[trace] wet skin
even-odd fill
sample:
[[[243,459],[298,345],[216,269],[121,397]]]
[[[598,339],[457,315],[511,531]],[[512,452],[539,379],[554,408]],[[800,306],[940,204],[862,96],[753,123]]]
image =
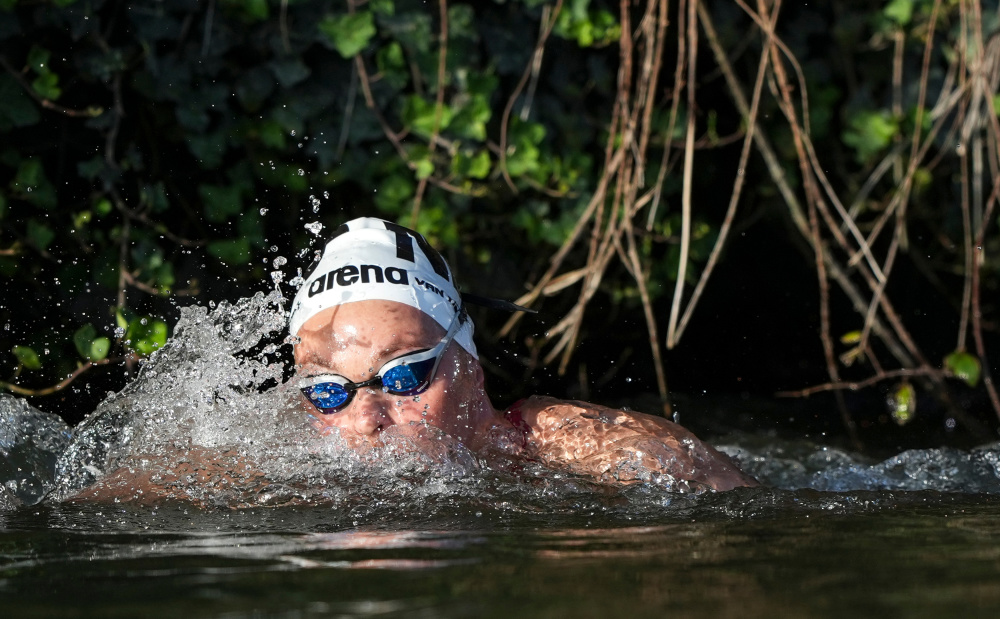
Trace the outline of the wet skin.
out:
[[[660,417],[611,409],[587,403],[532,397],[511,407],[523,422],[517,429],[507,416],[493,408],[484,389],[483,372],[479,363],[455,342],[450,343],[431,387],[417,398],[390,395],[379,388],[362,388],[344,409],[332,414],[322,414],[302,397],[302,405],[314,419],[314,426],[324,432],[336,428],[350,444],[378,443],[380,433],[393,426],[417,426],[425,423],[440,429],[478,453],[504,434],[516,434],[525,456],[607,482],[639,481],[641,475],[628,463],[638,463],[642,470],[668,474],[674,479],[691,481],[692,486],[723,490],[757,483],[741,473],[726,456],[703,443],[683,427]],[[385,362],[406,353],[435,346],[446,330],[416,308],[395,302],[368,300],[327,309],[309,319],[299,332],[295,352],[298,374],[304,377],[335,373],[357,383],[371,378]]]
[[[346,407],[333,414],[323,415],[302,396],[300,405],[321,433],[337,433],[353,447],[362,450],[379,443],[383,432],[391,429],[437,441],[434,431],[422,435],[421,430],[432,425],[486,459],[515,457],[538,461],[543,465],[613,484],[653,480],[649,475],[666,475],[695,489],[727,490],[735,487],[758,485],[727,458],[682,427],[663,418],[586,403],[535,396],[514,404],[507,413],[495,410],[485,392],[482,367],[457,341],[447,347],[430,388],[418,396],[394,396],[376,388],[361,388]],[[446,333],[432,318],[409,306],[395,302],[367,300],[325,310],[304,323],[294,353],[299,377],[336,374],[356,383],[371,378],[387,361],[406,353],[434,347]],[[193,500],[186,490],[200,486],[253,487],[267,483],[262,474],[238,452],[192,446],[172,459],[160,455],[154,463],[142,454],[134,454],[121,466],[75,496],[73,500],[156,504],[166,500]]]
[[[339,428],[341,436],[353,443],[363,440],[376,444],[381,433],[391,427],[424,424],[436,427],[475,450],[480,449],[491,428],[505,423],[486,397],[483,385],[483,372],[478,362],[456,342],[452,341],[445,351],[437,372],[427,391],[417,396],[400,396],[384,392],[380,387],[360,388],[345,408],[331,414],[322,413],[303,398],[302,402],[318,429]],[[301,377],[336,374],[356,383],[371,379],[386,362],[407,353],[434,347],[445,334],[445,330],[426,314],[410,306],[390,301],[369,300],[346,304],[325,310],[310,318],[296,335],[301,339],[295,347],[296,373]]]

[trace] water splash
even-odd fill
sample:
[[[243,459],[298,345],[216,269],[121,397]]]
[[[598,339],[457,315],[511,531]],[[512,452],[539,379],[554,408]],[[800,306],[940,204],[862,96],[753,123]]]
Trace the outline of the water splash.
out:
[[[983,446],[970,451],[948,448],[909,450],[882,461],[878,462],[829,446],[818,445],[804,441],[783,441],[772,437],[765,440],[744,438],[742,444],[723,445],[719,448],[739,461],[743,469],[766,484],[787,490],[804,489],[838,492],[869,490],[933,491],[975,493],[1000,493],[1000,443]]]
[[[0,510],[8,509],[21,504],[33,504],[52,488],[54,477],[54,468],[57,455],[63,451],[70,441],[71,429],[58,417],[35,409],[22,400],[0,392],[0,484]]]
[[[433,428],[418,424],[388,429],[380,445],[359,452],[337,434],[322,434],[313,429],[292,385],[283,383],[287,372],[280,350],[287,320],[278,290],[230,303],[184,309],[169,343],[143,363],[137,377],[124,390],[107,398],[72,434],[61,420],[36,410],[16,397],[0,396],[0,512],[47,497],[52,503],[67,500],[96,484],[119,484],[121,501],[134,503],[172,501],[225,508],[308,504],[330,506],[344,523],[462,513],[619,515],[628,518],[642,514],[677,513],[763,514],[792,505],[821,509],[866,509],[871,505],[899,503],[894,491],[926,491],[1000,494],[1000,445],[969,451],[942,449],[905,452],[883,462],[874,462],[835,448],[746,435],[721,446],[750,473],[773,488],[739,490],[725,496],[686,497],[672,480],[629,469],[630,485],[606,485],[511,457],[482,458]]]

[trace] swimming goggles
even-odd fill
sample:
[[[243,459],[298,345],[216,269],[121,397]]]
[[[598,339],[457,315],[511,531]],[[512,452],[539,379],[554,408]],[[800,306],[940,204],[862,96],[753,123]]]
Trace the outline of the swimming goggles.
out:
[[[444,352],[467,319],[464,305],[456,315],[442,340],[433,348],[414,351],[395,358],[385,363],[371,379],[362,382],[354,383],[342,376],[330,374],[320,375],[305,379],[307,384],[301,390],[307,399],[323,414],[333,414],[347,406],[358,389],[381,386],[384,391],[393,395],[408,396],[420,394],[427,390],[434,378]]]

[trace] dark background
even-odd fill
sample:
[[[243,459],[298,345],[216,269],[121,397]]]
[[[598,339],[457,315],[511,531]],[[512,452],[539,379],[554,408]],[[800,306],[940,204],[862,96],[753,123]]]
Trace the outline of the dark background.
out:
[[[269,288],[274,257],[286,257],[285,282],[309,264],[325,233],[355,216],[379,216],[409,225],[423,161],[434,166],[428,183],[416,225],[449,259],[467,291],[515,299],[535,282],[565,238],[600,176],[620,65],[618,2],[450,2],[446,97],[450,123],[440,134],[449,145],[427,152],[436,91],[439,5],[398,0],[347,5],[318,2],[5,1],[0,3],[0,313],[0,380],[34,391],[52,386],[85,361],[73,338],[87,324],[111,342],[111,363],[85,371],[65,390],[30,401],[77,423],[110,391],[121,389],[139,368],[137,343],[161,344],[136,321],[175,323],[180,306],[236,299]],[[820,337],[820,299],[812,249],[795,228],[757,152],[745,171],[747,183],[726,249],[680,345],[663,355],[673,411],[695,431],[716,435],[734,429],[849,441],[833,394],[777,399],[775,393],[829,382]],[[903,16],[897,2],[782,7],[777,32],[801,65],[808,84],[813,140],[828,175],[847,203],[896,141],[910,141],[926,36],[934,3],[920,0]],[[656,412],[662,410],[642,310],[627,270],[613,262],[587,312],[579,341],[565,374],[536,362],[547,330],[575,303],[578,285],[541,300],[507,340],[494,337],[508,316],[473,310],[490,393],[499,407],[534,393],[573,397]],[[928,155],[927,176],[911,198],[906,224],[910,243],[898,256],[886,292],[930,364],[955,350],[964,278],[960,166],[951,135],[942,133]],[[904,427],[893,422],[887,399],[899,386],[898,379],[841,395],[864,448],[874,451],[948,443],[965,446],[996,438],[997,419],[983,387],[949,378],[944,396],[917,378],[917,416]],[[694,219],[708,231],[693,247],[691,270],[699,274],[729,203],[745,127],[701,32],[697,73],[697,138],[709,143],[695,152]],[[642,249],[663,340],[676,270],[683,134],[674,132],[674,156],[650,243]],[[530,61],[540,24],[561,9],[546,49],[526,121],[511,120],[506,133],[518,156],[537,151],[512,177],[516,193],[500,176],[498,157],[502,112]],[[747,15],[731,2],[704,3],[746,91],[754,82],[762,36]],[[654,183],[666,133],[673,92],[679,16],[672,7],[658,91],[646,184]],[[946,6],[936,17],[927,100],[935,101],[969,6]],[[998,350],[996,216],[987,227],[981,294],[986,351]],[[773,93],[765,91],[759,120],[797,191],[802,191],[792,137]],[[831,337],[862,328],[862,319],[833,285],[830,300]],[[889,176],[878,184],[858,222],[867,231],[898,187]],[[893,36],[903,44],[902,117],[892,111]],[[31,370],[5,351],[28,346],[40,354],[41,368]],[[364,60],[378,115],[366,106],[355,59]],[[871,377],[872,365],[839,368],[845,381]],[[486,153],[488,171],[472,172],[462,161]],[[585,246],[576,246],[565,271],[585,263]],[[379,117],[400,136],[404,155],[389,140]],[[952,422],[957,407],[983,428]],[[895,127],[893,135],[879,135],[872,115]],[[897,367],[876,340],[874,350],[888,370]],[[316,220],[325,226],[317,240],[302,226]],[[986,15],[980,29],[989,41],[996,16]],[[631,15],[634,28],[647,5],[637,2]],[[875,140],[867,150],[857,146],[857,135]],[[884,260],[888,234],[873,249]],[[139,282],[120,285],[123,270]]]

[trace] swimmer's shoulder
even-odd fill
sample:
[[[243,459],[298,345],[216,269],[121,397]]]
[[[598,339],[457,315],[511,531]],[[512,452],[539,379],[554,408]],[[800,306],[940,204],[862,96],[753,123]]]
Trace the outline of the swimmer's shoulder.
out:
[[[524,423],[536,435],[548,436],[580,426],[595,428],[611,426],[602,430],[624,436],[635,434],[661,436],[674,436],[680,439],[696,439],[692,433],[683,427],[664,418],[633,411],[627,411],[582,401],[561,399],[547,396],[531,396],[512,405],[505,414],[509,417],[521,418]]]
[[[592,469],[608,469],[617,461],[637,455],[645,459],[653,459],[667,472],[677,477],[699,482],[719,490],[746,485],[757,485],[756,481],[742,473],[728,457],[703,442],[687,429],[665,418],[633,411],[627,411],[575,400],[564,400],[546,396],[534,396],[520,401],[511,407],[505,414],[510,421],[520,420],[527,435],[527,444],[540,459],[564,464],[585,473]]]

